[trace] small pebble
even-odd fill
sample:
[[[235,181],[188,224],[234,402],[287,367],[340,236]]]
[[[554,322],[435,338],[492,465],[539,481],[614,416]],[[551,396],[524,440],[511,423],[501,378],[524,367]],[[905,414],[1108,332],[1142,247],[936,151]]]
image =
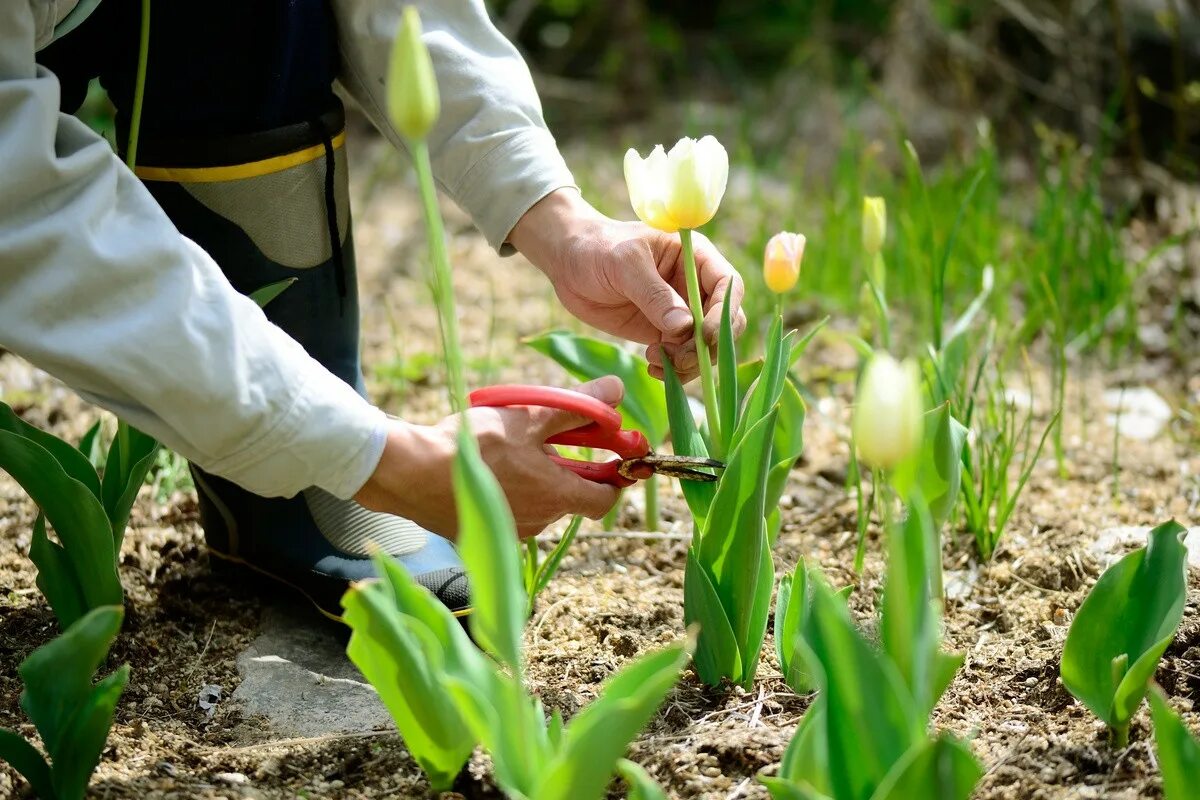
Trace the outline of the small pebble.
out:
[[[1024,681],[1025,686],[1030,687],[1036,686],[1039,682],[1037,678],[1031,676]]]
[[[705,777],[712,778],[716,778],[721,776],[721,771],[718,767],[711,766],[703,768],[702,773]]]
[[[243,774],[239,772],[226,772],[219,773],[214,776],[215,781],[232,785],[243,785],[248,783],[249,779]]]

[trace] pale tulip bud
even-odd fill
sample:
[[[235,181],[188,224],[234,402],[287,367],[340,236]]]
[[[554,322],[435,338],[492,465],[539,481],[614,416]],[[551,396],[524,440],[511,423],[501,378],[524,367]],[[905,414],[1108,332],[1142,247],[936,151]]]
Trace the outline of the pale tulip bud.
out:
[[[919,368],[914,361],[908,360],[902,364],[886,353],[879,352],[870,359],[859,385],[853,415],[853,435],[860,459],[869,466],[886,470],[894,468],[916,455],[923,442],[924,404]]]
[[[657,229],[672,233],[682,229],[695,229],[707,223],[715,214],[725,191],[728,177],[728,156],[723,146],[713,136],[706,136],[698,141],[686,137],[678,141],[668,154],[660,144],[643,160],[634,148],[627,151],[624,162],[624,171],[632,207],[640,220]]]
[[[777,294],[782,294],[793,288],[798,280],[806,244],[806,237],[800,233],[780,232],[771,237],[765,248],[763,274],[764,280],[769,290]]]
[[[862,227],[862,241],[864,249],[869,256],[874,256],[880,252],[886,237],[887,221],[886,203],[883,197],[864,197],[863,202]]]
[[[440,111],[439,91],[430,55],[422,39],[422,28],[418,11],[414,6],[405,6],[402,12],[401,21],[391,50],[387,80],[387,102],[390,118],[397,131],[410,140],[423,140],[437,121]]]

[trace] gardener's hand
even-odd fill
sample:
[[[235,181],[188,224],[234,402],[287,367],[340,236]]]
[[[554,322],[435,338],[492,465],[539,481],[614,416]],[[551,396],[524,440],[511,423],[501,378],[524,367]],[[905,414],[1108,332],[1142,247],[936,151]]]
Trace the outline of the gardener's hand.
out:
[[[563,516],[576,513],[599,519],[615,504],[620,490],[588,481],[548,459],[553,449],[543,443],[552,435],[584,425],[590,420],[554,408],[519,407],[471,408],[466,413],[470,429],[477,439],[483,459],[494,472],[508,500],[521,538],[532,536]],[[457,536],[457,520],[451,470],[461,418],[453,415],[433,426],[419,426],[396,419],[389,431],[384,453],[375,472],[354,499],[368,509],[398,514],[450,539]],[[624,395],[620,379],[610,376],[576,388],[615,407]]]
[[[667,234],[637,222],[619,222],[600,214],[573,189],[560,189],[547,196],[523,215],[509,236],[509,242],[549,277],[563,306],[581,320],[605,332],[647,345],[646,354],[651,374],[662,378],[662,359],[664,350],[684,382],[697,376],[699,367],[693,336],[693,323],[688,305],[682,249],[678,235]],[[730,293],[734,335],[740,335],[747,323],[740,306],[745,289],[738,273],[707,239],[696,233],[693,238],[704,312],[703,334],[710,345],[716,345],[724,297]]]

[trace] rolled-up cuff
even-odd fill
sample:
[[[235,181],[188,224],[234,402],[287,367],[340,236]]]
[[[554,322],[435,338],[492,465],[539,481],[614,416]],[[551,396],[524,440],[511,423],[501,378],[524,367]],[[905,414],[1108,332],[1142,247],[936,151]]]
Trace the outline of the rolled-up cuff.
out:
[[[516,251],[505,241],[521,216],[546,195],[560,188],[578,188],[549,131],[542,128],[530,128],[514,134],[493,149],[470,169],[450,192],[455,201],[468,213],[487,240],[501,255],[509,255]]]

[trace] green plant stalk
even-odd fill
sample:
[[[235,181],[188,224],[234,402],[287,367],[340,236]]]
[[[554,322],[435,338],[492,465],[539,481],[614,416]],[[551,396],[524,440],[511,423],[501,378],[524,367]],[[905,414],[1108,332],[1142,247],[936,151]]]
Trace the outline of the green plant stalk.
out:
[[[138,57],[126,155],[126,164],[131,171],[135,169],[147,71],[150,24],[150,0],[142,0]],[[120,444],[120,464],[121,474],[128,474],[128,457],[130,450],[130,440],[129,425],[123,420],[119,419],[116,437]]]
[[[891,350],[891,336],[889,314],[889,310],[883,285],[884,265],[882,254],[875,254],[873,268],[867,271],[867,278],[875,304],[878,317],[883,349]]]
[[[442,342],[447,365],[449,390],[452,409],[457,414],[467,409],[467,397],[464,361],[462,354],[456,307],[443,221],[439,212],[428,146],[424,140],[411,141],[413,161],[416,169],[424,218],[428,235],[433,278],[432,288],[440,319]]]
[[[644,481],[645,503],[645,529],[652,532],[659,530],[660,519],[658,496],[658,481],[656,475],[652,475]]]
[[[695,340],[707,422],[713,450],[713,457],[719,459],[723,458],[725,444],[719,424],[717,397],[709,350],[703,335],[703,314],[698,275],[690,229],[679,230],[685,265],[685,276],[689,305],[693,319]]]

